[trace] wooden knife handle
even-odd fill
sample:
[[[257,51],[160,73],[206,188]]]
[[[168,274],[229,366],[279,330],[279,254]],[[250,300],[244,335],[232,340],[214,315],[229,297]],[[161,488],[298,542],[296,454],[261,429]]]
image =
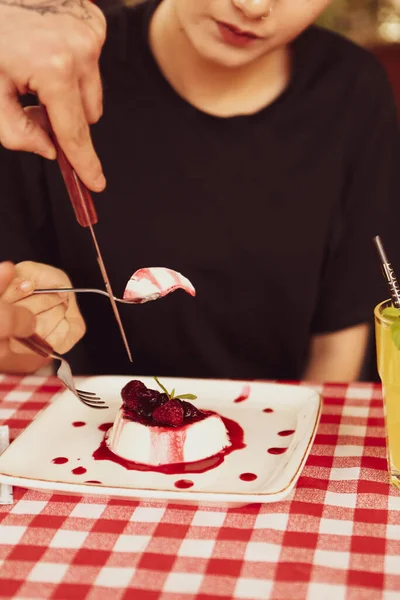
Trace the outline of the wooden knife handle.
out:
[[[98,222],[98,218],[90,192],[78,176],[60,146],[53,132],[52,131],[51,137],[57,151],[57,159],[75,214],[78,223],[83,227],[88,227]]]

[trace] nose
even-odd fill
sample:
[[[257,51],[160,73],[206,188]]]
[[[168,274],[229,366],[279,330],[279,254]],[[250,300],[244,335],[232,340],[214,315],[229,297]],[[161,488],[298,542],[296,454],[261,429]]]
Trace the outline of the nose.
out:
[[[272,9],[272,0],[232,0],[233,5],[244,14],[247,18],[256,20],[268,16]]]

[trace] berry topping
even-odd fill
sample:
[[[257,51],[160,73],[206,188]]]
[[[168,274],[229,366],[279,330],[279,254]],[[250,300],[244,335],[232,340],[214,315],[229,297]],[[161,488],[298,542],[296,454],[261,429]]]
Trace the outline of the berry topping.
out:
[[[146,387],[141,381],[137,380],[132,380],[125,385],[121,391],[121,395],[124,402],[129,403],[135,403],[140,397],[143,392],[147,391]]]
[[[203,419],[207,416],[207,412],[200,411],[192,404],[182,399],[194,399],[197,397],[190,394],[186,394],[175,396],[175,390],[168,392],[156,377],[155,379],[163,391],[162,392],[147,388],[140,380],[133,380],[126,384],[122,390],[121,394],[123,401],[123,410],[125,418],[131,420],[147,425],[153,425],[171,427],[177,427],[183,424],[189,423]]]
[[[173,399],[155,409],[152,416],[156,424],[168,426],[175,427],[182,425],[184,418],[184,411],[178,399]]]
[[[200,420],[205,417],[205,413],[196,408],[194,405],[189,402],[183,400],[179,400],[180,403],[183,409],[184,416],[184,420],[188,422],[192,422]]]

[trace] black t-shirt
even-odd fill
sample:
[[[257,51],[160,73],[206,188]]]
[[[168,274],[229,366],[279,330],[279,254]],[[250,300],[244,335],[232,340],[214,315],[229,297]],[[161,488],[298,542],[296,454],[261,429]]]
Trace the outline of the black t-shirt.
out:
[[[332,33],[310,26],[293,44],[293,71],[289,87],[275,102],[253,115],[219,119],[194,108],[175,92],[160,72],[148,46],[148,24],[155,2],[123,10],[111,18],[101,64],[104,87],[104,116],[93,129],[94,142],[109,182],[106,191],[95,198],[99,221],[95,228],[115,294],[121,295],[131,274],[140,267],[165,266],[179,271],[192,280],[198,294],[194,299],[180,290],[161,300],[137,306],[120,306],[121,314],[134,357],[133,366],[128,361],[107,298],[85,294],[77,297],[87,324],[86,336],[69,355],[75,373],[125,373],[211,377],[296,379],[302,376],[311,334],[339,330],[371,319],[374,303],[386,295],[370,238],[381,233],[391,253],[396,245],[388,224],[399,223],[399,140],[393,98],[383,70],[369,53]],[[0,150],[0,259],[41,261],[62,267],[79,287],[103,287],[89,232],[77,224],[57,165],[33,155]]]

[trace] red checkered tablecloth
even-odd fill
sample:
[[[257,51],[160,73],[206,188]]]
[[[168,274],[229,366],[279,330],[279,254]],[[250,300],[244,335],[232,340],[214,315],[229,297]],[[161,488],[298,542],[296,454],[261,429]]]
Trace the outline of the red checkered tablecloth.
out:
[[[384,423],[380,387],[368,384],[323,385],[324,408],[315,443],[295,490],[287,500],[278,503],[231,509],[180,506],[168,503],[117,500],[104,497],[80,497],[36,492],[14,487],[14,504],[0,506],[0,597],[12,599],[143,600],[400,600],[400,492],[389,486],[386,471]],[[53,378],[0,376],[0,424],[9,424],[12,439],[27,425],[59,389],[59,381]]]

